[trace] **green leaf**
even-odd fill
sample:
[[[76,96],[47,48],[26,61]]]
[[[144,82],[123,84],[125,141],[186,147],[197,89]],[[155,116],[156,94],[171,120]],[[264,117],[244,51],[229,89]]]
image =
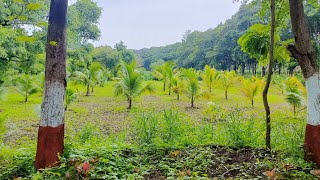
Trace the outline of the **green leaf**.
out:
[[[14,3],[18,3],[23,4],[26,2],[23,0],[13,0]]]
[[[31,11],[38,10],[42,7],[42,5],[38,3],[31,3],[27,5],[26,8]]]
[[[26,16],[18,16],[18,20],[19,18],[21,21],[25,21],[29,18]]]
[[[36,38],[31,36],[18,36],[17,39],[18,41],[23,42],[32,42],[36,41]]]
[[[43,21],[38,23],[37,22],[36,26],[41,27],[47,27],[48,26],[48,22]]]
[[[58,43],[55,41],[50,41],[49,44],[53,46],[58,46]]]

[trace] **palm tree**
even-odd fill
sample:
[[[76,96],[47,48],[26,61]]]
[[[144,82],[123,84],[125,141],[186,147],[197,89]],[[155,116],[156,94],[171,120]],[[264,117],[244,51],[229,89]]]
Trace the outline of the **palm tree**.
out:
[[[186,93],[189,98],[190,98],[191,102],[191,108],[194,108],[194,102],[197,97],[199,97],[200,93],[200,89],[198,77],[198,74],[196,70],[192,68],[188,68],[190,69],[182,69],[182,74],[186,81]]]
[[[132,61],[131,63],[127,63],[122,61],[120,64],[120,71],[118,81],[114,86],[114,92],[115,96],[119,96],[122,95],[126,97],[127,99],[128,105],[128,109],[131,109],[134,97],[140,96],[143,92],[149,91],[151,93],[155,92],[154,88],[151,83],[144,85],[143,82],[142,74],[139,73],[136,69],[136,61]]]
[[[65,110],[67,110],[69,105],[77,99],[77,93],[75,92],[71,89],[66,89],[65,104]]]
[[[181,79],[181,75],[178,71],[174,76],[171,81],[172,87],[173,92],[177,95],[177,100],[180,100],[180,95],[184,92],[185,88],[185,85],[182,78]]]
[[[21,74],[23,75],[18,75],[20,76],[16,78],[16,87],[15,87],[18,93],[24,96],[24,101],[27,102],[30,95],[37,93],[39,91],[39,87],[38,86],[35,82],[36,82],[35,77],[25,74]]]
[[[228,100],[228,89],[232,87],[233,86],[235,81],[236,73],[235,71],[229,71],[231,72],[226,71],[222,71],[217,75],[217,79],[219,79],[220,83],[221,84],[225,91],[225,99]]]
[[[261,84],[261,81],[258,79],[252,78],[254,79],[248,80],[246,80],[242,81],[243,88],[242,86],[241,90],[244,96],[248,98],[251,102],[252,107],[254,107],[254,99],[258,94]]]
[[[214,82],[217,78],[217,74],[215,68],[212,68],[208,65],[206,65],[204,71],[204,72],[201,76],[205,85],[208,89],[211,94],[212,92],[212,87]]]
[[[109,69],[101,69],[97,74],[96,80],[97,82],[96,81],[97,85],[99,85],[100,87],[104,87],[104,86],[110,77],[111,75],[110,71],[107,70]]]
[[[172,61],[167,61],[162,65],[158,67],[154,73],[154,74],[156,78],[164,83],[163,87],[163,91],[166,91],[167,84],[169,88],[169,95],[171,95],[171,87],[172,87],[171,83],[171,79],[173,76],[173,68],[177,65]]]
[[[99,72],[102,68],[102,66],[100,63],[96,62],[91,62],[93,63],[88,63],[87,68],[85,68],[82,72],[80,71],[75,71],[73,75],[75,83],[78,84],[82,84],[86,86],[87,88],[86,92],[86,96],[90,96],[90,86],[93,93],[94,89],[95,84],[96,86],[96,80]]]
[[[302,104],[304,100],[304,98],[303,98],[301,90],[297,87],[293,87],[287,86],[286,89],[286,100],[289,104],[293,106],[293,111],[295,115],[296,113],[296,109],[301,106],[302,106]]]

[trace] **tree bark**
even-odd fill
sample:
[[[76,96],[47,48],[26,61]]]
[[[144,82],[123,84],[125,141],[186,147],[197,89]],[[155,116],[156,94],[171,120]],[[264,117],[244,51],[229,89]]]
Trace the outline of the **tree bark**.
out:
[[[66,81],[66,22],[68,2],[67,0],[51,0],[49,19],[49,23],[47,41],[46,56],[45,87],[41,114],[41,118],[38,133],[38,139],[35,166],[37,169],[41,169],[58,165],[59,159],[59,155],[62,155],[64,150],[64,100],[67,82]]]
[[[228,89],[225,89],[225,99],[228,100]]]
[[[320,79],[319,68],[317,64],[317,60],[316,53],[313,47],[311,42],[311,38],[308,31],[304,11],[303,0],[289,0],[292,29],[295,41],[295,45],[288,46],[288,49],[291,53],[293,57],[297,59],[299,64],[301,67],[306,82],[308,98],[308,121],[306,129],[305,141],[304,145],[305,157],[306,160],[314,162],[320,167]]]
[[[90,96],[90,84],[88,83],[87,85],[86,96]]]
[[[194,108],[194,97],[192,95],[191,100],[191,108]]]
[[[245,63],[242,63],[241,73],[243,77],[245,73]]]
[[[128,100],[128,108],[126,109],[131,109],[132,107],[132,98],[129,97]]]
[[[264,77],[266,74],[266,70],[265,66],[262,66],[261,69],[261,77]]]
[[[275,0],[271,0],[271,32],[270,39],[269,60],[268,73],[266,85],[263,92],[263,101],[266,113],[266,148],[269,150],[271,150],[271,135],[270,137],[271,131],[271,116],[270,118],[271,113],[268,101],[268,93],[271,81],[273,68],[273,62],[274,50],[274,46],[275,26]]]

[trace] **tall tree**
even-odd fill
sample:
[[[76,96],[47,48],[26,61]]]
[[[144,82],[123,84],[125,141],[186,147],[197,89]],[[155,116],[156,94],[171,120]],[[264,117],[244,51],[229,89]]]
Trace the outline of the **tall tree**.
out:
[[[263,91],[263,101],[265,109],[266,115],[266,145],[267,149],[271,150],[271,135],[270,137],[271,131],[271,119],[270,117],[271,113],[269,104],[268,99],[268,93],[271,81],[273,70],[274,47],[275,35],[276,16],[275,13],[275,0],[271,0],[271,21],[270,38],[269,57],[269,63],[268,70],[267,81],[265,87]]]
[[[306,127],[306,131],[304,147],[305,153],[305,159],[315,162],[320,167],[320,79],[319,66],[317,63],[317,57],[316,52],[313,48],[310,35],[309,35],[307,23],[305,17],[303,0],[289,0],[290,6],[290,12],[292,28],[293,36],[294,34],[295,44],[288,46],[288,48],[292,54],[298,61],[303,73],[303,75],[306,80],[307,91],[308,97],[308,122]]]
[[[38,133],[37,153],[36,154],[35,167],[38,169],[55,166],[59,160],[59,155],[63,154],[64,148],[64,99],[66,88],[66,32],[67,16],[68,0],[51,0],[50,7],[48,33],[47,40],[46,59],[45,82],[45,87],[41,113],[41,118]]]

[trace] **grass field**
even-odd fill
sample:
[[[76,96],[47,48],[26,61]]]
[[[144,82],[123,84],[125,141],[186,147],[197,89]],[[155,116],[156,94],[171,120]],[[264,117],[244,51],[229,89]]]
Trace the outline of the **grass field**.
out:
[[[114,162],[113,166],[121,169],[111,170],[100,164],[88,174],[81,175],[103,179],[101,174],[105,175],[104,179],[111,179],[112,172],[116,172],[113,179],[137,179],[141,178],[150,179],[193,177],[197,179],[211,177],[219,177],[218,173],[223,174],[223,178],[232,177],[248,177],[266,178],[262,173],[275,167],[280,168],[282,163],[293,163],[296,168],[291,173],[281,170],[281,176],[290,177],[307,177],[312,166],[302,160],[302,148],[304,133],[306,111],[302,106],[299,113],[295,117],[292,108],[285,101],[285,97],[277,86],[273,85],[269,97],[272,114],[272,146],[275,151],[268,155],[258,157],[255,148],[263,148],[265,133],[264,112],[261,94],[255,98],[255,106],[252,108],[250,101],[243,96],[239,84],[229,90],[229,100],[224,100],[224,90],[215,86],[210,99],[196,99],[195,104],[196,108],[189,108],[190,104],[189,100],[184,94],[178,102],[174,94],[170,96],[162,90],[162,82],[153,81],[158,91],[154,94],[146,94],[134,100],[133,110],[126,110],[127,104],[125,97],[113,97],[113,82],[109,82],[103,87],[95,87],[94,92],[91,96],[87,97],[83,93],[79,93],[77,101],[71,104],[66,112],[66,150],[65,161],[75,157],[82,161],[96,157],[101,163],[108,152],[128,151],[127,157],[121,153],[117,155],[119,161]],[[41,99],[41,94],[32,95],[27,103],[23,102],[24,98],[13,90],[9,90],[5,100],[0,103],[1,114],[6,120],[2,123],[3,133],[3,141],[0,152],[2,168],[12,167],[13,171],[4,172],[2,177],[18,176],[25,176],[33,179],[37,173],[33,170],[26,172],[32,165],[34,156]],[[27,163],[25,169],[17,168],[14,162],[17,157],[28,157],[24,161],[20,159],[21,163]],[[234,160],[238,151],[249,153],[243,157],[249,156],[248,164],[245,164],[247,158]],[[207,157],[202,157],[201,163],[191,157],[196,154],[210,156],[211,161],[206,162]],[[225,169],[211,163],[221,163],[233,158]],[[48,180],[56,175],[44,172],[38,176]],[[147,158],[161,159],[162,164],[154,164]],[[84,91],[84,87],[71,85],[72,89]],[[247,170],[254,165],[257,169],[251,174]],[[55,171],[60,172],[72,171],[63,167]],[[213,102],[216,106],[211,110],[207,102]],[[173,160],[173,167],[163,165]],[[212,158],[220,154],[227,159]],[[122,167],[127,163],[131,163],[132,167]],[[216,168],[216,172],[208,172],[211,168]],[[212,149],[212,144],[220,145]],[[139,147],[140,151],[136,152],[135,147]],[[191,161],[189,165],[185,165],[189,159]],[[179,164],[177,158],[184,162]],[[255,166],[258,162],[264,165]],[[151,156],[141,154],[145,152]],[[11,165],[4,165],[5,161]],[[98,166],[102,172],[97,170]],[[197,167],[204,164],[204,167]],[[227,147],[232,147],[229,151]],[[103,148],[109,149],[104,151]]]

